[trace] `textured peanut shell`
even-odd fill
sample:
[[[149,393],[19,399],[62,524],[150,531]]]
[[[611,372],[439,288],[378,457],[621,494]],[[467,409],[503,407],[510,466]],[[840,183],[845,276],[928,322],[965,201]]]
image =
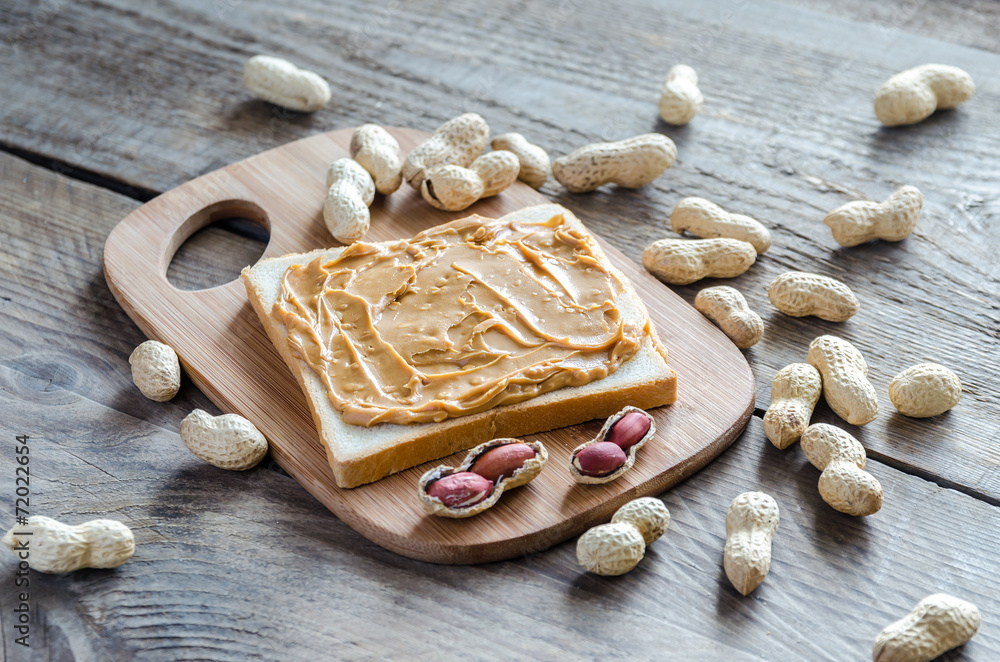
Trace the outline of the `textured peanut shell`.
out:
[[[350,144],[350,156],[369,173],[374,182],[375,189],[379,194],[388,195],[398,190],[402,182],[402,163],[399,144],[393,136],[381,126],[374,124],[366,124],[359,127],[353,132]]]
[[[677,154],[676,147],[672,140],[662,134],[650,133],[616,142],[596,143],[584,146],[554,161],[552,167],[553,176],[571,192],[588,192],[606,184],[612,183],[625,188],[640,188],[652,182],[675,162]]]
[[[320,109],[329,101],[331,94],[329,86],[325,80],[317,74],[297,67],[287,60],[265,55],[257,55],[247,61],[244,68],[244,84],[255,96],[282,107],[303,112],[311,112]]]
[[[794,363],[783,368],[775,376],[772,383],[770,405],[763,419],[763,428],[767,437],[773,445],[780,449],[785,449],[798,440],[809,425],[812,414],[822,392],[822,382],[820,374],[815,367],[806,363]]]
[[[957,405],[961,397],[962,388],[961,381],[955,373],[944,366],[934,363],[924,363],[912,366],[895,376],[888,389],[891,402],[900,413],[909,417],[922,418],[940,415]]]
[[[697,85],[699,80],[694,69],[688,65],[680,64],[671,68],[663,85],[659,102],[659,112],[661,117],[665,122],[675,125],[686,125],[696,115],[700,112],[703,102],[703,96]]]
[[[442,465],[429,470],[422,475],[418,482],[418,497],[425,512],[431,515],[457,519],[474,516],[490,508],[497,503],[504,492],[527,484],[539,474],[548,458],[547,450],[540,441],[523,442],[515,438],[498,438],[483,443],[470,450],[461,464],[456,467]],[[441,500],[427,494],[427,486],[432,482],[451,474],[468,471],[481,455],[493,448],[511,443],[525,443],[535,450],[535,457],[529,459],[511,475],[500,480],[486,499],[469,507],[463,508],[452,508],[445,505]]]
[[[869,201],[856,201],[845,204],[830,212],[824,219],[824,223],[831,229],[833,237],[841,246],[852,247],[876,239],[897,242],[909,236],[913,231],[918,221],[924,198],[922,193],[914,186],[903,186],[881,203]]]
[[[181,440],[195,456],[219,468],[240,471],[249,469],[259,463],[269,449],[266,439],[249,420],[234,414],[226,414],[214,417],[202,410],[196,409],[181,422],[180,431]]]
[[[485,154],[477,159],[467,168],[451,165],[433,167],[427,170],[421,186],[421,193],[425,200],[437,208],[449,211],[462,211],[480,199],[497,195],[515,182],[518,176],[519,164],[515,155],[508,151],[496,151]]]
[[[725,278],[733,278],[743,273],[754,264],[757,254],[752,245],[740,240],[724,238],[694,240],[680,239],[661,239],[649,245],[643,253],[642,263],[646,270],[669,284],[686,285],[706,277]]]
[[[967,643],[975,636],[981,624],[981,615],[977,607],[971,603],[947,594],[933,594],[921,600],[908,615],[886,627],[877,635],[873,647],[873,662],[930,662],[947,651]]]
[[[576,447],[571,454],[569,465],[569,473],[576,482],[586,484],[604,484],[615,480],[624,474],[634,465],[638,451],[655,433],[655,419],[644,410],[631,406],[627,406],[620,411],[608,418],[597,435],[591,440]],[[650,427],[640,440],[631,446],[626,452],[626,460],[623,465],[611,473],[604,476],[590,476],[582,474],[577,468],[573,460],[584,449],[597,443],[604,441],[609,430],[619,419],[632,412],[640,412],[649,419]]]
[[[864,470],[866,463],[866,454],[862,445],[851,435],[845,431],[827,424],[814,424],[807,428],[800,441],[804,454],[811,464],[822,472],[818,484],[819,493],[826,503],[840,512],[855,516],[868,516],[880,510],[883,499],[883,491],[878,480]]]
[[[968,73],[957,67],[938,64],[927,64],[903,71],[887,79],[876,92],[874,104],[875,113],[881,123],[887,126],[909,125],[923,121],[936,110],[954,108],[971,98],[975,90],[974,82]]]
[[[403,178],[416,189],[420,189],[426,170],[439,165],[455,165],[467,168],[482,152],[489,140],[489,128],[485,120],[477,113],[466,113],[450,120],[438,127],[428,139],[413,149],[407,156],[404,162],[402,172]]]
[[[670,521],[669,511],[661,499],[653,497],[640,497],[627,503],[617,510],[612,518],[611,523],[627,523],[636,527],[642,536],[646,545],[653,543],[667,531]]]
[[[544,185],[551,172],[551,163],[548,154],[540,147],[529,142],[520,133],[506,133],[492,139],[491,145],[494,150],[511,152],[515,155],[519,163],[518,178],[533,188],[537,189]]]
[[[122,565],[133,555],[135,547],[133,534],[129,527],[115,520],[101,519],[89,521],[79,525],[68,525],[44,516],[30,516],[26,525],[18,525],[8,531],[2,539],[3,544],[14,551],[16,546],[27,543],[29,552],[28,559],[29,567],[33,570],[46,573],[64,573],[86,568],[112,568]]]
[[[772,497],[762,492],[747,492],[738,496],[731,502],[726,515],[726,527],[727,537],[724,550],[724,570],[731,583],[745,597],[761,584],[769,571],[771,560],[771,544],[779,523],[778,505]]]
[[[828,321],[837,322],[845,321],[857,313],[860,307],[859,301],[847,285],[839,280],[813,273],[793,271],[782,274],[771,283],[768,290],[769,301],[781,312],[792,317],[815,316]]]
[[[852,425],[865,425],[877,417],[879,409],[877,394],[874,387],[867,378],[868,367],[863,357],[857,349],[847,341],[835,336],[825,335],[813,340],[809,347],[807,361],[820,372],[823,384],[823,395],[828,405],[840,417]]]
[[[674,232],[680,233],[687,232],[699,238],[729,238],[751,243],[758,255],[766,252],[771,245],[771,237],[769,231],[758,221],[748,216],[728,212],[709,200],[697,197],[687,197],[678,202],[670,216],[671,227]]]
[[[461,211],[483,197],[484,189],[482,179],[474,172],[468,168],[454,165],[443,165],[430,168],[426,171],[420,188],[422,197],[429,203],[436,208],[449,211]]]
[[[470,165],[470,169],[479,176],[483,184],[483,190],[482,197],[491,197],[496,195],[508,188],[517,180],[520,166],[518,159],[512,152],[502,150],[485,154],[477,159]]]
[[[363,238],[370,226],[370,206],[374,200],[375,186],[371,176],[358,162],[348,158],[342,158],[332,164],[327,173],[328,192],[323,206],[323,216],[328,229],[336,240],[345,244],[350,244]]]
[[[711,320],[741,349],[749,348],[759,342],[764,332],[764,324],[760,317],[750,309],[743,295],[733,288],[726,285],[702,289],[696,297],[694,304],[695,308]]]
[[[133,381],[146,398],[156,401],[167,401],[175,397],[180,388],[181,372],[178,356],[171,347],[158,341],[149,340],[139,345],[131,354],[129,360]]]
[[[613,576],[624,574],[633,569],[644,556],[645,546],[643,536],[637,527],[629,523],[620,522],[606,524],[591,528],[578,539],[576,552],[578,563],[588,571],[598,575]]]

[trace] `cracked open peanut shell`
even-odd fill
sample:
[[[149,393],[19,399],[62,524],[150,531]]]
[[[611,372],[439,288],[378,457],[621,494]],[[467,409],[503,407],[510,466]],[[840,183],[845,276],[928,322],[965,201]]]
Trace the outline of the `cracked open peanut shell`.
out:
[[[461,464],[455,467],[443,465],[434,468],[423,474],[418,483],[418,495],[423,509],[430,515],[453,518],[462,518],[474,516],[492,507],[500,498],[505,491],[527,484],[539,474],[548,458],[547,452],[543,444],[539,441],[526,442],[515,438],[498,438],[481,444],[470,450]],[[515,444],[529,448],[534,451],[533,456],[522,458],[521,463],[511,472],[503,471],[499,473],[499,478],[485,495],[476,500],[476,496],[472,494],[471,503],[459,506],[449,506],[440,497],[431,495],[432,487],[435,483],[456,474],[469,473],[479,476],[472,470],[477,461],[493,449]],[[482,473],[495,473],[495,466],[494,471]]]
[[[628,406],[607,419],[596,437],[574,449],[571,455],[569,471],[576,482],[588,484],[600,484],[610,482],[618,478],[631,468],[635,462],[637,451],[656,433],[654,418],[644,410],[632,406]],[[581,453],[585,461],[588,455],[595,454],[598,467],[602,461],[615,463],[607,473],[594,474],[587,465],[587,461],[581,462]],[[616,462],[610,445],[617,445],[624,453],[624,461],[620,461],[621,455]],[[623,427],[615,429],[619,422],[623,422]],[[592,452],[587,450],[596,446]]]

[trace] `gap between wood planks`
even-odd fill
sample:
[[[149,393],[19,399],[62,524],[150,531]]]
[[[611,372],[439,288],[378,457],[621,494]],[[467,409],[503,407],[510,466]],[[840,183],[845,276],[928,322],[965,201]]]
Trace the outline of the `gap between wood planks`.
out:
[[[155,198],[160,192],[132,185],[87,169],[72,165],[64,161],[39,154],[0,142],[0,151],[25,160],[32,164],[70,179],[100,187],[143,203]],[[867,457],[902,473],[915,476],[932,483],[942,488],[954,490],[994,506],[1000,507],[1000,499],[982,493],[969,486],[962,485],[900,461],[887,455],[866,449]],[[226,230],[236,235],[250,239],[261,240],[259,233],[254,230],[245,231],[238,225],[226,225]],[[753,412],[753,418],[762,419],[767,410],[755,408]]]
[[[25,150],[0,141],[0,151],[22,159],[34,165],[74,180],[104,188],[119,194],[144,203],[156,197],[160,192],[132,185],[81,167],[72,165],[64,161]]]
[[[148,202],[162,193],[154,190],[129,184],[88,169],[72,165],[67,162],[25,150],[0,141],[0,153],[5,153],[22,159],[34,165],[67,178],[102,188],[143,203]],[[256,227],[224,221],[218,222],[224,230],[238,236],[266,243],[268,239],[266,234]]]

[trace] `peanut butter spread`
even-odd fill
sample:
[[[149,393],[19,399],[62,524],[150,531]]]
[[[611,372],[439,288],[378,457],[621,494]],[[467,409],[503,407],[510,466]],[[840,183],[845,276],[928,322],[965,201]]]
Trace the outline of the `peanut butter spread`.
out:
[[[332,403],[349,424],[430,422],[481,412],[499,405],[522,401],[566,386],[581,385],[605,377],[638,352],[647,328],[625,320],[616,302],[624,287],[599,256],[593,237],[568,225],[561,214],[541,223],[495,221],[481,217],[469,217],[424,231],[411,239],[384,244],[354,243],[332,260],[324,257],[287,269],[273,313],[286,327],[291,350],[315,372],[325,385]]]

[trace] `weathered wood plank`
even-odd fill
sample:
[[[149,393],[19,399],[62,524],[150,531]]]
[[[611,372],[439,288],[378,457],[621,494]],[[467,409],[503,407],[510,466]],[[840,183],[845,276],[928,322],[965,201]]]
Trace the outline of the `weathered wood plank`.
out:
[[[599,135],[615,138],[649,128],[655,123],[655,99],[664,71],[678,58],[693,62],[701,72],[713,126],[704,121],[675,132],[685,142],[713,132],[730,148],[713,159],[730,171],[766,160],[764,150],[798,152],[784,162],[824,161],[827,153],[845,150],[843,136],[879,137],[869,98],[880,81],[903,66],[935,56],[968,67],[982,84],[995,79],[995,58],[978,51],[769,2],[752,3],[723,0],[688,5],[635,1],[610,7],[582,2],[524,7],[514,3],[451,3],[447,11],[432,3],[392,3],[374,12],[364,3],[303,0],[278,9],[261,0],[204,4],[190,0],[166,8],[153,5],[138,8],[113,2],[96,9],[62,2],[51,12],[20,4],[0,17],[0,40],[10,57],[6,74],[13,88],[0,117],[2,141],[160,192],[236,159],[317,131],[370,120],[425,129],[462,110],[486,110],[497,129],[522,128],[555,152]],[[263,50],[279,51],[326,76],[335,85],[334,101],[315,115],[289,114],[252,99],[242,88],[240,73],[245,56]],[[938,143],[956,138],[937,128],[905,134],[936,135]],[[841,154],[841,174],[860,165]],[[788,130],[789,145],[767,144]],[[969,108],[991,108],[988,99],[976,99]],[[983,16],[984,24],[996,28],[996,15]],[[854,140],[854,151],[869,151],[864,141]],[[489,26],[493,39],[481,39],[482,26]],[[995,85],[980,85],[982,93],[995,94]],[[909,139],[893,152],[916,147]],[[790,138],[809,137],[802,146]],[[702,170],[718,169],[699,160]]]
[[[788,22],[776,27],[766,8],[741,4],[725,22],[716,3],[663,15],[639,4],[625,6],[617,23],[593,6],[574,7],[575,28],[612,39],[615,30],[633,31],[625,49],[596,56],[554,27],[552,11],[514,12],[516,20],[496,27],[509,37],[504,44],[473,39],[473,29],[460,26],[459,56],[430,31],[473,11],[459,4],[455,17],[436,17],[402,6],[334,62],[345,71],[327,76],[351,88],[340,93],[359,102],[334,105],[313,117],[281,115],[267,105],[235,101],[246,96],[221,72],[239,69],[234,53],[209,53],[213,46],[188,36],[161,45],[172,56],[151,60],[166,69],[156,95],[181,106],[202,99],[175,87],[196,82],[221,93],[220,105],[243,103],[243,121],[217,131],[218,107],[208,116],[188,107],[191,124],[177,125],[177,115],[134,104],[104,138],[112,155],[131,121],[150,128],[169,144],[184,143],[183,160],[162,165],[147,177],[132,171],[146,162],[117,158],[112,172],[143,186],[171,185],[229,159],[311,132],[327,121],[354,123],[368,119],[429,125],[464,109],[482,110],[500,131],[518,127],[556,153],[593,138],[622,136],[656,128],[669,132],[679,142],[682,162],[646,191],[569,195],[550,182],[545,191],[637,259],[644,244],[664,234],[664,221],[673,203],[684,194],[700,194],[759,217],[775,228],[775,246],[751,272],[734,282],[760,311],[771,311],[765,295],[766,284],[783,270],[797,268],[840,276],[859,292],[865,310],[842,327],[772,315],[766,340],[750,353],[759,378],[759,405],[767,406],[769,377],[788,361],[801,360],[809,340],[820,332],[844,333],[868,356],[881,394],[894,373],[914,362],[938,359],[957,370],[969,388],[964,408],[933,422],[914,422],[894,415],[884,399],[886,414],[861,435],[871,451],[887,461],[1000,502],[1000,477],[995,470],[1000,402],[989,387],[998,319],[998,282],[991,255],[1000,244],[994,181],[1000,174],[995,155],[1000,139],[988,108],[999,102],[994,67],[1000,58],[968,49],[780,7]],[[980,94],[960,110],[903,130],[879,130],[870,109],[870,92],[890,72],[910,63],[916,52],[968,67],[980,82]],[[927,194],[926,214],[916,235],[902,244],[839,249],[819,222],[826,211],[856,196],[884,197],[902,182],[918,184]],[[662,69],[681,56],[698,64],[709,101],[705,115],[680,131],[655,122],[654,93]],[[160,26],[156,35],[175,34],[183,25],[147,7],[141,15],[80,15],[73,26],[119,20],[127,23],[114,34]],[[21,57],[69,57],[69,38],[19,43]],[[216,57],[230,63],[203,76],[179,69],[180,49],[199,49],[193,63]],[[250,34],[261,27],[250,3],[232,19]],[[546,44],[566,56],[552,58],[538,46],[510,54],[505,43]],[[394,31],[420,25],[409,41],[399,42]],[[355,18],[337,15],[346,22],[328,27],[344,32]],[[947,435],[949,446],[918,441]],[[35,132],[30,142],[43,150],[44,133]],[[58,16],[45,29],[59,30],[66,17]],[[86,98],[79,99],[81,122],[87,117]],[[143,86],[146,79],[133,71],[131,84]],[[82,59],[112,57],[90,50]],[[297,58],[307,64],[312,51],[302,50]],[[43,93],[32,86],[20,98]],[[697,287],[682,288],[691,299]],[[616,73],[628,69],[628,82]]]
[[[189,456],[177,436],[178,421],[191,407],[212,407],[187,381],[178,398],[166,404],[145,401],[130,383],[127,355],[142,338],[106,292],[98,269],[102,230],[135,203],[3,156],[0,209],[15,209],[24,225],[4,213],[12,242],[2,262],[5,331],[0,358],[1,437],[32,434],[32,511],[77,521],[102,515],[122,519],[134,528],[140,546],[136,558],[117,571],[87,571],[64,577],[34,576],[35,642],[55,658],[72,654],[77,659],[236,659],[252,654],[266,659],[332,655],[343,659],[459,657],[483,660],[501,649],[512,659],[608,656],[656,656],[667,650],[685,659],[840,659],[864,657],[875,632],[931,590],[953,591],[978,603],[986,618],[982,634],[955,659],[987,659],[1000,651],[995,554],[1000,509],[873,462],[871,469],[887,490],[884,511],[863,521],[831,512],[814,491],[817,474],[794,448],[782,454],[764,441],[757,418],[735,449],[665,497],[675,518],[671,530],[636,572],[615,580],[580,574],[572,542],[513,563],[464,568],[414,563],[378,548],[340,523],[290,479],[263,468],[246,473],[221,472]],[[742,600],[728,585],[720,568],[724,509],[734,495],[749,488],[769,491],[782,503],[783,522],[775,547],[774,571],[756,597]],[[12,454],[0,454],[0,495],[13,493]],[[10,632],[11,591],[0,591],[0,631]],[[8,660],[28,659],[7,637],[4,644]],[[2,553],[0,574],[11,578],[14,558]],[[70,211],[91,221],[79,227],[65,224]],[[4,521],[12,518],[11,501],[3,499]],[[37,227],[49,229],[40,243]]]
[[[888,30],[899,30],[999,53],[1000,45],[996,38],[996,26],[1000,19],[1000,5],[990,0],[922,0],[918,2],[905,0],[873,3],[862,0],[797,0],[794,4],[803,5],[815,10],[865,23],[871,23]]]
[[[212,224],[195,233],[181,245],[167,269],[167,278],[176,287],[183,290],[200,290],[218,286],[238,278],[242,268],[259,260],[268,244],[268,231],[250,219],[226,219]]]
[[[4,154],[0,159],[0,222],[5,232],[4,250],[0,255],[0,310],[3,314],[0,338],[0,364],[51,384],[52,388],[88,392],[88,396],[104,405],[145,419],[152,424],[174,425],[194,407],[211,407],[211,403],[185,380],[179,397],[156,408],[133,387],[127,356],[145,338],[121,309],[108,289],[100,266],[104,239],[112,226],[139,204],[133,200],[65,178]]]
[[[37,655],[97,648],[96,658],[151,660],[204,659],[496,659],[653,659],[667,654],[678,659],[866,659],[875,633],[932,591],[947,591],[976,602],[985,617],[980,635],[961,652],[944,659],[991,659],[1000,654],[1000,595],[995,563],[1000,517],[999,509],[874,462],[870,469],[882,482],[887,494],[883,511],[862,521],[833,512],[816,492],[817,474],[796,447],[782,454],[765,442],[758,418],[730,451],[693,478],[663,496],[673,516],[670,530],[634,572],[616,579],[586,575],[576,564],[574,542],[515,561],[482,566],[446,567],[413,562],[376,547],[333,517],[290,479],[265,469],[229,474],[198,461],[182,447],[174,425],[160,427],[89,399],[96,386],[75,393],[3,365],[0,369],[2,408],[13,413],[0,423],[0,437],[31,433],[32,510],[77,522],[102,515],[124,520],[138,539],[136,557],[117,570],[31,577]],[[782,508],[771,573],[752,598],[739,597],[721,569],[725,507],[737,493],[755,488],[773,494]],[[13,454],[0,456],[0,494],[13,493]],[[0,629],[11,632],[12,591],[0,591]],[[15,559],[0,553],[0,574],[10,581]],[[30,659],[6,637],[6,660]],[[73,366],[74,357],[59,349],[49,360]],[[8,499],[1,506],[4,522],[14,516]]]
[[[997,130],[991,113],[999,100],[996,56],[769,3],[709,2],[691,8],[643,3],[474,6],[470,3],[387,5],[387,13],[360,11],[358,3],[185,2],[165,8],[58,4],[54,13],[21,4],[0,12],[7,94],[0,115],[0,140],[144,188],[162,190],[241,157],[310,133],[370,120],[427,129],[463,109],[483,112],[497,130],[519,129],[556,154],[591,140],[661,129],[678,141],[682,162],[647,191],[568,196],[552,182],[544,189],[635,258],[647,242],[664,234],[663,220],[678,197],[697,193],[757,216],[774,227],[777,246],[737,283],[768,321],[765,342],[750,351],[764,408],[769,380],[778,367],[805,356],[805,346],[820,330],[844,333],[868,356],[886,412],[859,435],[878,458],[997,502],[1000,431],[993,376],[998,332]],[[175,436],[177,422],[192,406],[211,406],[189,386],[169,405],[149,404],[130,385],[126,357],[141,336],[109,297],[98,267],[103,236],[134,203],[0,158],[2,226],[0,371],[6,436],[28,431],[43,441],[37,494],[51,515],[128,518],[140,537],[140,555],[122,570],[39,579],[44,637],[52,658],[305,657],[459,656],[478,659],[501,649],[518,658],[623,654],[623,640],[640,656],[818,659],[864,658],[876,630],[933,590],[952,590],[980,604],[986,620],[979,638],[951,659],[990,659],[997,656],[996,509],[873,462],[887,493],[885,510],[863,522],[832,514],[815,494],[815,474],[795,448],[783,454],[765,445],[756,423],[734,451],[668,496],[675,525],[637,572],[614,581],[579,575],[570,544],[517,563],[458,569],[413,564],[374,547],[333,519],[290,481],[260,469],[247,475],[222,474],[189,458]],[[966,107],[907,130],[879,130],[870,109],[870,92],[891,72],[927,59],[946,60],[972,70],[980,92]],[[733,494],[759,487],[773,493],[784,508],[772,575],[754,600],[735,597],[721,573],[722,512]],[[919,232],[901,245],[838,249],[819,222],[826,210],[862,194],[881,199],[902,182],[918,184],[929,198]],[[241,92],[238,71],[245,56],[273,49],[327,75],[337,88],[332,105],[312,118],[277,113]],[[784,318],[767,305],[765,286],[786,267],[819,270],[847,279],[863,300],[863,313],[843,326]],[[898,368],[929,358],[952,365],[968,385],[962,405],[941,418],[917,423],[891,414],[884,388]],[[706,114],[680,131],[655,121],[655,94],[666,67],[683,58],[698,67],[707,99]],[[951,39],[979,34],[945,23],[931,34]],[[996,14],[981,16],[984,34],[995,34]],[[921,17],[944,11],[936,3],[918,4]],[[0,491],[12,490],[12,473],[6,464]],[[194,278],[215,268],[208,260],[192,269]],[[0,615],[9,616],[8,592],[0,592]]]
[[[665,344],[688,346],[689,353],[670,355],[670,365],[686,386],[683,406],[656,409],[655,426],[671,430],[672,445],[643,451],[642,461],[625,479],[598,491],[581,492],[573,481],[560,480],[562,473],[543,474],[532,483],[530,504],[521,500],[493,509],[460,528],[438,517],[415,529],[413,518],[424,515],[419,503],[410,498],[413,481],[446,455],[445,464],[461,463],[466,449],[491,438],[478,430],[450,430],[460,440],[446,447],[439,437],[435,442],[438,454],[425,457],[417,467],[351,490],[338,489],[338,484],[357,485],[356,479],[331,473],[326,451],[317,439],[316,424],[284,359],[275,351],[254,310],[264,315],[258,301],[251,310],[242,281],[199,292],[180,292],[149,266],[167,262],[174,238],[203,205],[248,194],[255,208],[269,209],[269,257],[322,248],[329,235],[314,204],[325,196],[324,175],[332,158],[350,153],[351,130],[340,130],[302,140],[248,159],[234,166],[163,194],[124,219],[105,241],[103,263],[108,285],[125,311],[147,335],[173,346],[192,381],[221,409],[248,417],[271,442],[271,456],[330,510],[377,543],[416,559],[444,563],[479,563],[515,557],[543,543],[570,538],[603,519],[628,500],[660,492],[698,470],[725,449],[743,429],[753,413],[754,379],[746,360],[727,338],[690,306],[608,245],[606,258],[630,279],[638,296],[648,302],[649,315]],[[553,466],[567,466],[572,449],[596,433],[593,419],[608,417],[626,405],[655,406],[640,395],[589,407],[574,427],[550,417],[546,427],[526,429],[517,422],[489,421],[489,434],[499,437],[539,432]],[[408,186],[385,203],[372,206],[369,239],[379,242],[407,237],[458,216],[434,209]],[[562,210],[526,185],[520,184],[466,211],[497,217],[529,207]],[[392,128],[404,151],[427,139],[425,133]],[[662,387],[672,403],[676,377]],[[521,214],[520,221],[549,218],[540,214]],[[718,383],[728,383],[729,389],[719,393]]]

